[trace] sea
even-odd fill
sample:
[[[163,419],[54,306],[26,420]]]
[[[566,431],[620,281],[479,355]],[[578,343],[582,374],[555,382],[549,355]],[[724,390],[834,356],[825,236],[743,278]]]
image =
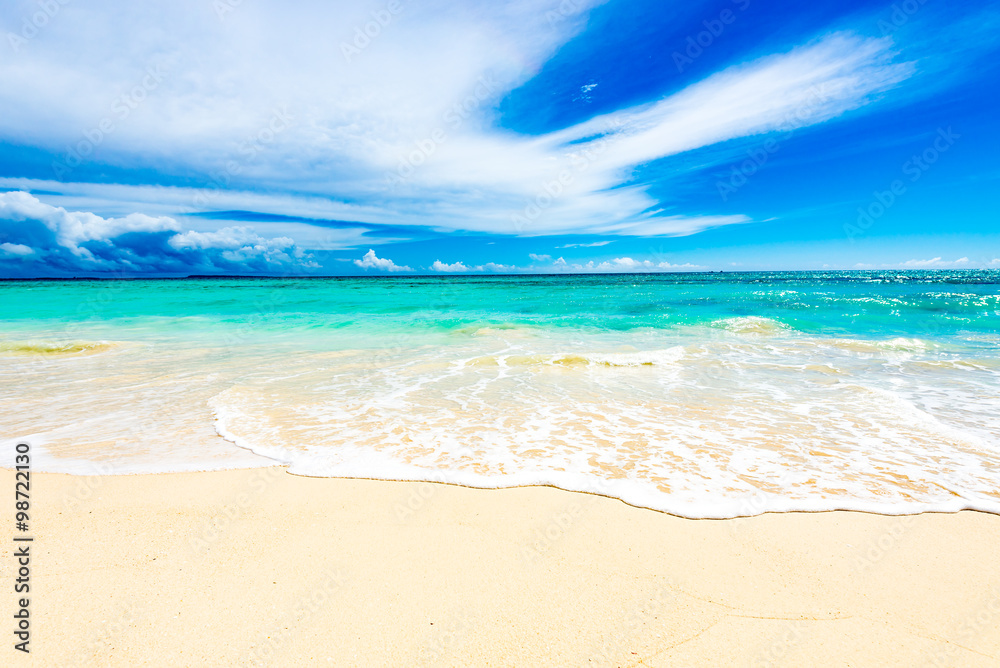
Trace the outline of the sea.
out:
[[[442,482],[481,488],[544,485],[618,498],[629,504],[692,518],[725,518],[774,512],[846,509],[892,514],[969,509],[1000,513],[1000,271],[982,270],[304,278],[223,278],[0,281],[0,442],[32,444],[34,470],[93,476],[226,469],[284,464],[296,475]]]

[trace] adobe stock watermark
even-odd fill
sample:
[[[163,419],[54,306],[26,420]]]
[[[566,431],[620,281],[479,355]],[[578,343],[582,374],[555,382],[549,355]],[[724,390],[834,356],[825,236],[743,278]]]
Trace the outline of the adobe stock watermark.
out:
[[[716,188],[723,202],[728,201],[729,197],[739,191],[769,161],[770,157],[780,150],[781,144],[772,137],[759,145],[746,151],[748,158],[730,166],[730,177],[726,180],[716,181]],[[784,118],[774,131],[783,133],[783,140],[786,141],[793,136],[796,129],[815,114],[817,107],[825,103],[830,97],[826,85],[811,87],[807,100]]]
[[[243,3],[243,0],[214,0],[213,7],[220,21],[224,21],[227,15],[232,12]]]
[[[488,100],[492,97],[499,87],[499,83],[487,75],[480,77],[474,90],[462,100],[448,109],[442,116],[443,125],[433,129],[425,139],[415,141],[413,150],[399,159],[396,169],[385,173],[385,183],[390,190],[394,190],[406,180],[413,176],[419,168],[427,162],[448,139],[448,128],[454,131],[460,128],[468,118]]]
[[[134,631],[139,623],[149,619],[149,611],[143,604],[138,604],[133,601],[125,604],[119,608],[117,613],[109,620],[102,620],[97,624],[95,619],[90,625],[91,628],[96,627],[88,641],[81,646],[79,653],[67,661],[59,663],[59,668],[87,668],[91,666],[100,665],[102,658],[106,658],[108,653],[116,644],[120,643]]]
[[[300,627],[308,625],[340,593],[346,582],[342,569],[326,567],[322,573],[322,579],[309,591],[297,597],[291,608],[278,613],[276,623],[268,635],[250,648],[236,665],[266,666],[280,659],[278,653],[293,637]]]
[[[535,528],[528,543],[521,545],[521,552],[524,560],[533,564],[546,555],[555,545],[559,541],[566,537],[574,527],[578,527],[581,520],[597,499],[584,497],[581,502],[576,499],[572,500],[561,509],[551,514],[544,524]],[[578,492],[589,495],[609,497],[614,498],[609,489],[608,481],[598,477],[590,477],[585,485],[577,488]]]
[[[419,650],[419,662],[424,665],[435,664],[454,657],[467,637],[469,633],[477,624],[476,617],[467,610],[462,609],[453,613],[446,619],[434,625],[436,630],[435,637],[427,644]]]
[[[858,217],[854,223],[844,223],[843,229],[849,241],[853,244],[857,237],[863,235],[903,196],[908,192],[907,180],[910,184],[918,182],[929,169],[940,159],[941,155],[949,150],[961,136],[949,128],[938,128],[937,134],[931,144],[918,154],[913,155],[899,168],[906,179],[898,178],[893,180],[884,191],[875,190],[872,194],[872,200],[866,205],[857,208]]]
[[[795,647],[801,644],[806,626],[804,620],[797,620],[788,625],[768,642],[749,662],[750,668],[770,668],[781,665]]]
[[[555,543],[565,536],[574,524],[578,521],[584,510],[583,506],[573,500],[561,511],[553,514],[542,528],[535,528],[532,543],[520,546],[523,558],[530,563],[534,563],[551,549]]]
[[[563,0],[555,10],[549,10],[545,12],[545,17],[550,27],[554,27],[569,18],[578,14],[584,9],[585,5],[581,0]]]
[[[204,554],[217,542],[222,539],[233,524],[245,518],[251,509],[266,492],[275,479],[284,475],[285,469],[277,467],[269,467],[255,470],[245,482],[244,489],[232,497],[230,503],[225,504],[212,516],[205,521],[196,533],[188,537],[188,544],[192,551],[200,555]]]
[[[592,651],[588,659],[589,663],[599,665],[620,666],[622,655],[629,656],[636,643],[644,638],[650,640],[654,637],[660,637],[661,625],[665,617],[676,609],[678,602],[678,592],[682,589],[673,578],[667,577],[651,595],[637,597],[633,600],[623,618],[623,628],[619,631],[616,626],[611,626],[609,636],[601,639],[599,646]]]
[[[856,571],[862,575],[873,568],[889,553],[897,547],[908,530],[913,527],[917,517],[911,515],[901,517],[892,524],[876,538],[869,540],[867,546],[855,556],[854,562]]]
[[[758,516],[768,512],[776,493],[755,487],[753,492],[740,497],[739,514],[727,522],[732,533],[737,534],[747,529],[746,519]],[[766,483],[773,488],[787,489],[801,479],[795,470],[786,469],[776,478],[767,478]]]
[[[248,313],[246,319],[227,332],[223,340],[223,345],[230,348],[236,348],[258,336],[259,328],[266,324],[269,319],[280,314],[283,306],[287,305],[291,295],[287,289],[275,288],[263,296],[255,300],[252,311]],[[294,265],[286,271],[274,277],[279,279],[296,278],[308,275],[303,267],[299,265]],[[327,242],[333,239],[327,236]]]
[[[256,337],[260,327],[267,323],[269,319],[281,313],[281,307],[287,304],[290,297],[289,290],[276,286],[263,296],[255,300],[253,310],[248,313],[246,319],[227,331],[223,341],[223,345],[230,348],[238,347],[247,341]],[[300,264],[295,264],[286,268],[286,270],[271,277],[278,279],[297,278],[309,275],[308,269]],[[336,241],[332,235],[327,235],[319,240],[320,245],[331,244]]]
[[[353,39],[350,43],[345,41],[341,42],[340,49],[347,63],[351,63],[353,58],[357,57],[364,50],[381,34],[383,29],[389,26],[397,16],[403,12],[404,7],[400,0],[390,0],[384,9],[375,10],[371,12],[371,19],[362,26],[355,26]]]
[[[879,19],[877,25],[883,36],[889,35],[897,29],[908,23],[911,17],[925,5],[928,0],[905,0],[902,2],[893,4],[891,13],[888,20],[884,19]]]
[[[115,270],[108,278],[95,283],[97,289],[88,290],[87,299],[77,302],[74,319],[66,324],[61,331],[62,336],[71,338],[83,335],[87,330],[87,319],[100,318],[119,297],[120,293],[129,286],[129,280],[135,277],[122,270]]]
[[[231,184],[233,177],[241,174],[244,168],[257,158],[257,156],[281,134],[289,128],[295,118],[288,110],[286,105],[278,109],[274,109],[267,123],[256,132],[248,136],[237,146],[236,157],[227,161],[222,170],[209,174],[210,181],[205,187],[197,189],[192,199],[192,206],[197,209],[205,208],[212,199]]]
[[[1000,622],[1000,587],[993,587],[980,602],[976,609],[968,613],[958,628],[958,639],[962,644],[950,641],[943,648],[930,657],[924,665],[939,668],[947,668],[953,666],[960,665],[957,657],[963,650],[970,651],[968,646],[978,637],[987,632],[994,632]]]
[[[674,50],[672,57],[678,73],[683,73],[684,69],[690,65],[704,53],[706,49],[710,48],[715,42],[726,31],[727,27],[735,22],[739,14],[732,9],[726,8],[721,11],[717,17],[702,21],[705,30],[686,36],[686,47],[683,52]],[[731,0],[740,13],[744,11],[751,5],[750,0]]]
[[[139,604],[129,603],[121,608],[120,613],[111,620],[103,620],[89,643],[90,654],[81,656],[86,665],[99,665],[99,659],[102,655],[106,657],[109,650],[113,648],[116,642],[121,642],[122,638],[132,633],[136,628],[138,623],[149,616],[149,611]]]
[[[137,83],[112,101],[109,115],[104,117],[92,128],[83,132],[83,138],[67,148],[62,158],[53,161],[52,168],[56,179],[61,180],[83,163],[84,159],[94,154],[98,147],[126,121],[130,116],[163,82],[166,72],[160,64],[147,67],[143,76]]]
[[[393,506],[393,512],[399,522],[406,522],[424,508],[437,493],[440,489],[439,485],[451,482],[443,472],[439,471],[428,472],[428,480],[407,484],[408,492],[405,497],[401,497]],[[474,452],[469,448],[464,448],[466,456],[471,456]]]
[[[40,9],[22,18],[20,33],[8,32],[7,37],[9,45],[15,53],[19,53],[22,47],[37,36],[60,12],[63,6],[69,5],[72,0],[36,0]]]
[[[622,126],[621,122],[616,120],[610,124],[602,137],[587,145],[581,150],[570,155],[570,167],[557,172],[551,180],[542,182],[536,195],[519,211],[511,214],[511,221],[515,230],[520,233],[533,223],[557,202],[565,193],[567,188],[575,182],[577,175],[584,173],[606,152],[611,141],[611,134]]]
[[[89,463],[90,471],[88,475],[82,475],[74,476],[76,485],[73,491],[64,493],[63,505],[66,510],[72,512],[79,510],[82,505],[91,499],[104,483],[107,477],[116,474],[115,467],[109,463]]]

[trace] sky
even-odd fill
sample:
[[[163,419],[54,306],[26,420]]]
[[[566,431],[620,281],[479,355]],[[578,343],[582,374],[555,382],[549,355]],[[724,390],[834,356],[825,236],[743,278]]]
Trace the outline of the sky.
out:
[[[244,275],[372,275],[719,271],[1000,267],[1000,123],[1000,2],[921,0],[821,3],[751,0],[686,1],[640,0],[383,1],[159,0],[128,4],[99,0],[4,0],[0,21],[0,277]]]

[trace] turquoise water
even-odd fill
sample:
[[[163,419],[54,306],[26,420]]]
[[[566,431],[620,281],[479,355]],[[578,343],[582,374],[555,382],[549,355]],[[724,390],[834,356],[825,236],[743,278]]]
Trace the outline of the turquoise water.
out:
[[[284,462],[301,474],[451,481],[482,487],[545,484],[615,496],[633,503],[688,516],[722,517],[776,510],[855,508],[897,513],[975,507],[996,512],[1000,496],[1000,271],[950,271],[387,278],[225,279],[0,282],[0,395],[10,436],[34,440],[50,470],[118,472],[207,469]]]
[[[139,327],[143,321],[186,331],[193,323],[190,318],[205,318],[197,324],[216,332],[251,323],[274,333],[286,328],[308,336],[312,329],[368,328],[383,329],[408,328],[429,333],[483,322],[544,327],[592,327],[614,331],[706,324],[728,317],[753,316],[773,319],[806,334],[858,336],[959,336],[969,333],[995,334],[998,328],[1000,271],[946,272],[816,272],[712,274],[385,278],[217,279],[90,281],[0,281],[6,327],[106,322]]]

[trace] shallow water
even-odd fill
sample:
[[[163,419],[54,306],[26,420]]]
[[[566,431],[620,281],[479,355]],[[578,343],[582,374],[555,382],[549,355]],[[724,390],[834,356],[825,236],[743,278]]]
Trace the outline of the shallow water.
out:
[[[972,508],[1000,512],[1000,272],[984,271],[342,279],[198,279],[151,281],[0,282],[4,316],[0,324],[0,415],[10,437],[32,440],[44,469],[80,473],[216,469],[281,461],[305,475],[448,481],[481,487],[545,484],[617,497],[630,503],[692,517],[727,517],[773,511],[847,508],[895,513]]]

